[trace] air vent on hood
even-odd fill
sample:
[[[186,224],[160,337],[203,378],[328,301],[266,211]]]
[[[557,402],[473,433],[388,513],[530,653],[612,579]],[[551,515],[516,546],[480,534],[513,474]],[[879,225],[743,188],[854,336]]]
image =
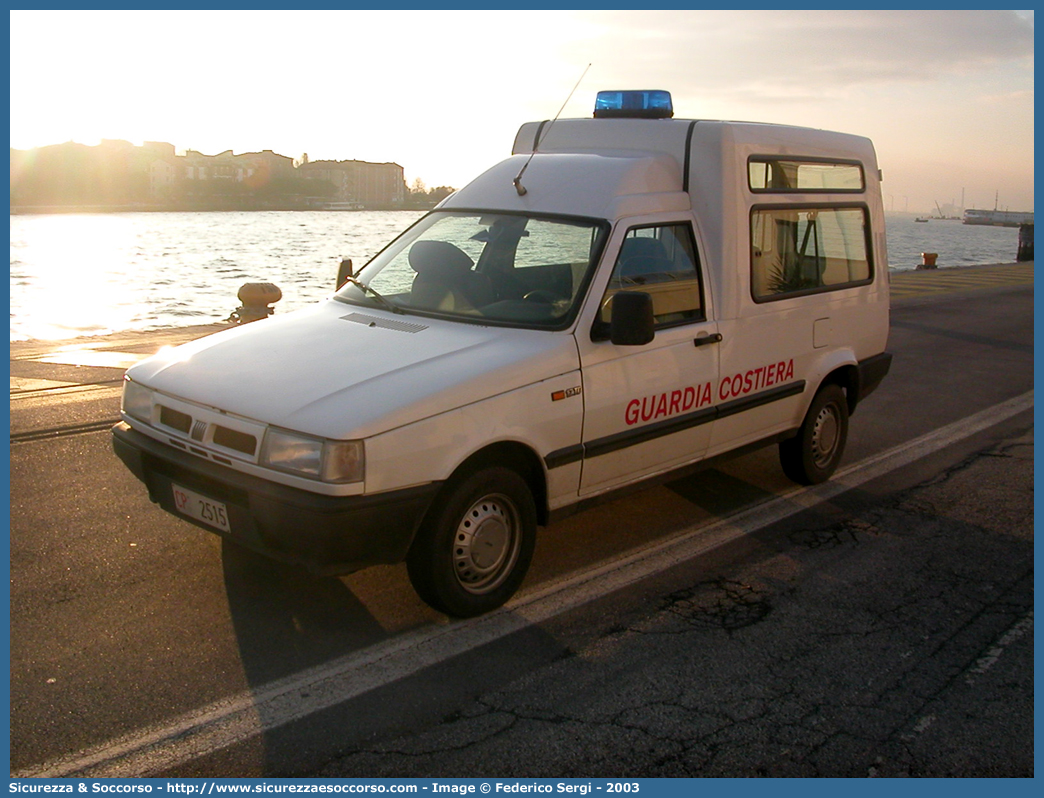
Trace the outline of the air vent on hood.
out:
[[[416,333],[428,329],[427,325],[416,323],[403,322],[392,320],[388,320],[359,313],[352,313],[340,318],[344,320],[362,324],[369,327],[374,327],[409,333]]]

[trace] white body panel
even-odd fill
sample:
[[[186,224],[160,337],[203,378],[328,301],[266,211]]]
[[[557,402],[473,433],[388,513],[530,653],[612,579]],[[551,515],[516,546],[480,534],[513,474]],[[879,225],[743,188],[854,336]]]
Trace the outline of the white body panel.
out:
[[[543,456],[580,438],[583,415],[583,397],[577,394],[556,402],[549,400],[553,393],[574,388],[580,384],[579,370],[530,384],[374,437],[368,441],[367,458],[382,465],[367,476],[367,489],[377,492],[448,479],[459,465],[476,452],[491,445],[504,442],[521,443]],[[575,501],[580,462],[548,471],[548,499],[553,509]]]

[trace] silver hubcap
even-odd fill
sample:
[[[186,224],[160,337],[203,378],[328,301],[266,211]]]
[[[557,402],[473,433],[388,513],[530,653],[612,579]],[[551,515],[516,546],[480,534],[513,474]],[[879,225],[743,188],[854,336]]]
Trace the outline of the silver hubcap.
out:
[[[520,525],[517,511],[512,502],[505,496],[497,494],[486,496],[475,502],[463,516],[455,533],[453,553],[454,569],[458,580],[466,591],[477,594],[489,592],[501,584],[511,571],[517,558],[520,546]]]
[[[815,421],[813,428],[811,447],[812,458],[817,467],[824,467],[831,459],[837,446],[840,426],[838,416],[838,410],[831,404],[822,408]]]

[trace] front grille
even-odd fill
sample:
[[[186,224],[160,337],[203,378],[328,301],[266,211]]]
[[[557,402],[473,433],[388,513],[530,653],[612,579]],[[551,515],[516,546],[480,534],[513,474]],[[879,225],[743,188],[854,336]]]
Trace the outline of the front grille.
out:
[[[191,416],[187,414],[162,405],[161,404],[159,421],[163,425],[187,434],[191,426],[192,420]]]
[[[232,419],[203,408],[196,409],[189,404],[171,401],[167,405],[161,400],[156,402],[158,414],[158,426],[180,433],[187,439],[179,442],[170,437],[172,444],[197,456],[218,461],[225,465],[232,462],[211,449],[222,449],[222,454],[235,453],[253,459],[256,455],[263,432],[263,426],[245,421],[230,426]],[[180,405],[184,409],[175,409],[174,404]]]
[[[219,446],[241,452],[248,455],[253,456],[255,452],[257,444],[257,440],[255,436],[220,426],[216,426],[213,437],[213,443]]]

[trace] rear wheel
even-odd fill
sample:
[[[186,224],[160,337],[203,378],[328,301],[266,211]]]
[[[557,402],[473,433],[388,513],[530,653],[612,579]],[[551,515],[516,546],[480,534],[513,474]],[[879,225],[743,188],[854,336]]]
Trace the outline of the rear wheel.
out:
[[[821,483],[831,477],[841,459],[847,438],[848,424],[848,406],[844,391],[835,384],[827,384],[822,387],[813,399],[803,423],[795,437],[779,443],[780,461],[785,474],[795,482],[808,485]]]
[[[528,485],[515,471],[501,467],[492,467],[471,474],[450,488],[432,509],[422,526],[407,558],[408,574],[417,594],[433,608],[457,617],[470,617],[488,612],[502,605],[517,591],[528,569],[535,545],[536,527],[535,503]]]

